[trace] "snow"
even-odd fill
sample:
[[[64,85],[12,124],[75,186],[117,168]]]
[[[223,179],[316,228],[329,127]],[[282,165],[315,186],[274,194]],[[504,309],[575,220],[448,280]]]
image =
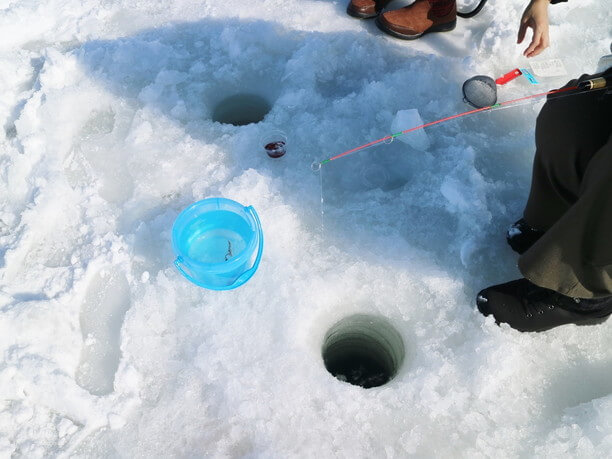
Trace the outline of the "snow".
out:
[[[475,295],[483,287],[517,278],[516,257],[505,244],[505,228],[520,216],[530,183],[534,125],[541,101],[428,127],[429,148],[424,153],[396,140],[334,161],[313,172],[310,164],[387,135],[396,112],[414,107],[425,123],[470,109],[461,100],[461,83],[477,73],[497,77],[516,67],[530,68],[514,41],[524,1],[491,1],[474,20],[459,20],[456,30],[405,43],[380,34],[373,23],[348,18],[343,1],[83,0],[0,1],[0,390],[0,457],[189,457],[196,456],[313,457],[439,457],[528,456],[609,457],[612,452],[612,322],[593,327],[566,326],[542,334],[522,334],[483,318],[475,309]],[[255,207],[262,220],[266,243],[260,269],[246,285],[228,292],[207,291],[189,283],[174,268],[169,232],[178,213],[194,201],[220,195]],[[389,384],[367,390],[338,381],[325,370],[320,351],[326,333],[339,319],[356,314],[370,314],[388,319],[404,340],[406,355],[397,375]],[[570,76],[593,72],[601,55],[609,53],[611,13],[605,2],[586,0],[551,6],[551,48],[534,60],[560,59]],[[216,104],[237,94],[251,94],[269,102],[271,110],[260,123],[236,126],[211,121]],[[539,87],[520,77],[497,91],[501,101],[561,85],[567,77],[542,77]],[[259,139],[277,128],[287,135],[287,154],[278,160],[267,157]]]
[[[515,226],[511,226],[508,230],[507,235],[508,238],[514,238],[522,234],[522,232],[520,228]]]

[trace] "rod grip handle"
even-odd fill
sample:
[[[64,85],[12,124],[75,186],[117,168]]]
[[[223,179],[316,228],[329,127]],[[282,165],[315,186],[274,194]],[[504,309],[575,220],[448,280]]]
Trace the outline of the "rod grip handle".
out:
[[[578,88],[582,90],[602,89],[606,87],[608,83],[608,79],[604,77],[600,77],[592,79],[583,81],[579,83]]]

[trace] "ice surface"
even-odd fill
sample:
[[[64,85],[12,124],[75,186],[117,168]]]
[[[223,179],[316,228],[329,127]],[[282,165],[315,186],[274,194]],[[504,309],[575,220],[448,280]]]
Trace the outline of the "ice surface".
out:
[[[398,111],[395,116],[391,125],[391,132],[395,134],[424,124],[417,109],[407,109]],[[407,133],[397,137],[397,139],[407,144],[420,151],[425,151],[429,149],[430,143],[428,136],[424,129],[419,129],[412,132]]]
[[[490,2],[473,20],[458,20],[457,29],[407,43],[383,35],[370,23],[349,18],[342,1],[85,0],[0,1],[0,457],[516,457],[610,457],[612,453],[612,322],[589,328],[571,326],[527,336],[485,320],[475,310],[475,296],[483,287],[517,278],[516,257],[504,243],[505,228],[523,213],[534,150],[534,124],[541,102],[455,120],[426,130],[431,142],[425,153],[395,141],[325,164],[314,174],[309,165],[389,134],[395,113],[412,106],[426,122],[467,110],[461,99],[461,83],[474,74],[501,76],[511,68],[530,66],[514,41],[525,1]],[[189,204],[209,196],[223,196],[255,207],[261,218],[266,242],[260,269],[248,283],[235,291],[211,292],[192,285],[174,269],[170,236],[173,220]],[[326,371],[320,354],[325,333],[334,323],[356,313],[387,317],[403,338],[407,355],[396,377],[388,384],[368,391],[339,381]],[[609,52],[609,8],[606,2],[587,0],[550,6],[551,45],[541,59],[561,58],[571,77],[594,70],[600,56]],[[272,107],[260,123],[236,126],[211,121],[215,106],[224,99],[246,93],[261,97]],[[287,134],[291,144],[282,160],[270,159],[262,148],[261,136],[278,128]],[[542,90],[520,79],[498,91],[500,101]],[[540,87],[556,87],[565,81],[543,78]]]
[[[80,314],[80,328],[84,339],[79,365],[76,370],[75,379],[78,385],[89,391],[92,395],[106,395],[113,391],[114,378],[120,359],[120,333],[125,314],[130,304],[130,297],[129,286],[124,275],[115,271],[107,272],[102,271],[94,276],[88,289]]]

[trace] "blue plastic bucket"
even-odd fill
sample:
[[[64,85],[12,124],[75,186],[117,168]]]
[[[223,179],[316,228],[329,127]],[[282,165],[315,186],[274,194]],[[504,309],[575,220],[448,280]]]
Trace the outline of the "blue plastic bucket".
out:
[[[209,198],[192,204],[181,212],[174,223],[172,231],[172,246],[177,257],[174,263],[183,276],[198,286],[214,290],[229,290],[239,287],[250,279],[258,268],[263,251],[263,233],[258,215],[252,206],[246,207],[235,201],[223,198]]]

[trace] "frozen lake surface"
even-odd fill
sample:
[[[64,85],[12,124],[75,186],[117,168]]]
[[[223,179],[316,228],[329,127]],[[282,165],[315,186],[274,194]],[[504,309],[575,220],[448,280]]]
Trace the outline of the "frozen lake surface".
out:
[[[492,0],[474,20],[459,20],[456,30],[404,43],[381,34],[373,23],[348,18],[344,1],[304,0],[176,0],[0,0],[0,441],[0,457],[521,457],[610,457],[612,453],[612,321],[596,327],[565,326],[542,334],[522,334],[484,319],[474,308],[479,289],[519,277],[515,255],[504,242],[505,228],[520,217],[530,182],[535,120],[542,101],[471,116],[426,129],[427,139],[383,144],[334,161],[313,172],[310,164],[390,134],[397,111],[416,109],[424,123],[470,109],[460,96],[463,81],[476,74],[500,76],[517,67],[531,68],[515,38],[525,0]],[[172,265],[171,227],[180,211],[195,201],[220,195],[255,207],[262,221],[266,243],[260,269],[246,285],[228,292],[207,291],[189,283]],[[601,55],[609,53],[612,13],[606,1],[580,0],[550,7],[552,46],[534,61],[561,59],[568,75],[542,78],[537,87],[521,77],[498,90],[501,101],[558,87],[577,74],[593,72]],[[392,380],[367,390],[336,379],[326,369],[321,353],[328,331],[343,318],[365,314],[386,320],[402,340],[387,352]],[[277,160],[267,156],[262,141],[274,129],[286,133],[286,154]]]

